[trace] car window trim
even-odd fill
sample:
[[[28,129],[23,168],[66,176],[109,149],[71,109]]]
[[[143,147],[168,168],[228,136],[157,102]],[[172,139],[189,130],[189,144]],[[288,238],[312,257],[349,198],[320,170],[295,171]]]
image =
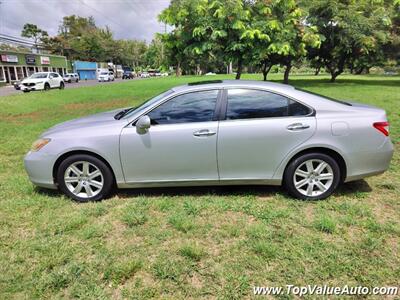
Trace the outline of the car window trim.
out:
[[[251,120],[269,119],[278,118],[309,117],[313,117],[317,114],[316,113],[315,109],[307,104],[292,97],[278,92],[267,89],[265,89],[257,87],[247,87],[240,86],[236,87],[223,87],[224,93],[223,91],[222,103],[221,105],[222,109],[220,113],[220,117],[219,121],[232,121]],[[238,89],[253,90],[272,93],[286,98],[301,104],[309,108],[311,112],[310,113],[306,115],[296,116],[283,116],[275,117],[253,118],[243,118],[237,119],[227,120],[226,117],[228,102],[228,91],[233,89]]]
[[[191,93],[200,92],[204,92],[216,90],[218,91],[217,97],[217,101],[215,107],[213,117],[210,121],[198,122],[189,122],[192,123],[201,123],[219,121],[219,117],[220,115],[222,98],[223,88],[219,87],[214,87],[216,88],[208,88],[195,90],[185,91],[179,93],[175,93],[171,95],[168,95],[164,100],[160,100],[160,102],[149,108],[144,112],[130,122],[129,122],[128,126],[136,126],[136,123],[140,117],[147,115],[148,113],[157,108],[163,104],[171,100],[176,97]],[[189,124],[185,122],[185,123],[163,124],[151,125],[154,126],[162,126],[182,124]]]

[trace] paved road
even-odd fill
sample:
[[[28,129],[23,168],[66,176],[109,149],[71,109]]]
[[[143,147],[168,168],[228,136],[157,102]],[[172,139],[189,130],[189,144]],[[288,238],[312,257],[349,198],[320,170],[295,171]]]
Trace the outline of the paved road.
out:
[[[136,78],[128,80],[123,80],[119,78],[118,78],[113,82],[99,82],[96,80],[89,80],[85,81],[83,80],[77,83],[66,83],[65,86],[66,89],[73,88],[77,88],[87,86],[93,86],[99,84],[111,84],[124,81],[122,82],[133,80],[138,80],[141,78]],[[6,96],[14,94],[23,93],[22,91],[14,90],[16,89],[12,86],[3,86],[5,87],[0,87],[0,96]]]

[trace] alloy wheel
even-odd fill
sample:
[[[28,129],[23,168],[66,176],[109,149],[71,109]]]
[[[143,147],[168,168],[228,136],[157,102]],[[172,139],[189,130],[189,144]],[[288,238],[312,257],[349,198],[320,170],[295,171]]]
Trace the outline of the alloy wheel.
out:
[[[297,167],[294,173],[293,178],[293,182],[295,187],[297,191],[306,196],[316,197],[321,195],[327,191],[332,185],[334,180],[334,173],[332,167],[326,162],[320,159],[311,159],[304,162]]]
[[[104,178],[102,173],[98,167],[91,163],[87,161],[78,161],[73,163],[68,167],[64,173],[64,181],[66,186],[70,192],[79,197],[84,198],[90,198],[95,196],[100,193],[104,185]]]

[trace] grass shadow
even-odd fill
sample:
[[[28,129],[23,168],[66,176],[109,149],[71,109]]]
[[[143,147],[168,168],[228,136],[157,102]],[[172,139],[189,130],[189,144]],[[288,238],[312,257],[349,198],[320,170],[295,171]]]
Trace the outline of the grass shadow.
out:
[[[190,197],[211,195],[216,196],[245,196],[268,197],[272,197],[278,194],[278,195],[290,198],[284,189],[280,186],[254,185],[238,185],[234,186],[213,186],[169,187],[134,188],[130,189],[116,189],[111,195],[123,199],[135,197],[142,197],[179,196],[183,196]],[[349,183],[346,183],[340,186],[335,194],[345,196],[353,194],[371,192],[372,190],[368,183],[364,180],[360,180]],[[47,189],[39,187],[35,187],[35,189],[38,193],[48,197],[59,198],[63,196],[63,195],[60,191],[56,190]]]
[[[36,192],[44,196],[51,197],[60,197],[64,194],[62,192],[56,189],[47,189],[42,187],[36,186],[34,186],[35,193]]]
[[[121,198],[125,198],[141,196],[148,196],[152,197],[163,196],[203,196],[207,195],[222,196],[253,196],[264,197],[273,196],[276,194],[284,194],[284,190],[278,186],[246,185],[236,186],[211,186],[189,187],[170,187],[148,188],[126,189],[121,189],[116,191],[116,195]]]
[[[399,87],[400,83],[400,77],[392,77],[389,79],[384,80],[380,79],[358,79],[350,78],[337,79],[334,83],[330,83],[329,78],[321,78],[315,77],[315,79],[309,79],[311,78],[303,79],[294,77],[289,79],[289,84],[300,88],[315,87],[320,87],[322,86],[326,88],[329,87],[336,87],[339,85],[355,85],[374,86],[378,86]],[[282,83],[282,80],[272,79],[274,80],[269,80],[272,82]]]
[[[368,182],[363,179],[346,183],[342,184],[338,189],[336,193],[337,195],[341,195],[345,196],[349,195],[350,197],[353,193],[355,195],[359,193],[368,193],[372,191],[372,189],[368,183]]]

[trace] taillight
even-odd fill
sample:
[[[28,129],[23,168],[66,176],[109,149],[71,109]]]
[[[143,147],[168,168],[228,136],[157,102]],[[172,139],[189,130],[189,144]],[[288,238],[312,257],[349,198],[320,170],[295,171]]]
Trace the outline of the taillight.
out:
[[[389,122],[375,122],[373,125],[376,129],[383,133],[385,136],[389,136]]]

